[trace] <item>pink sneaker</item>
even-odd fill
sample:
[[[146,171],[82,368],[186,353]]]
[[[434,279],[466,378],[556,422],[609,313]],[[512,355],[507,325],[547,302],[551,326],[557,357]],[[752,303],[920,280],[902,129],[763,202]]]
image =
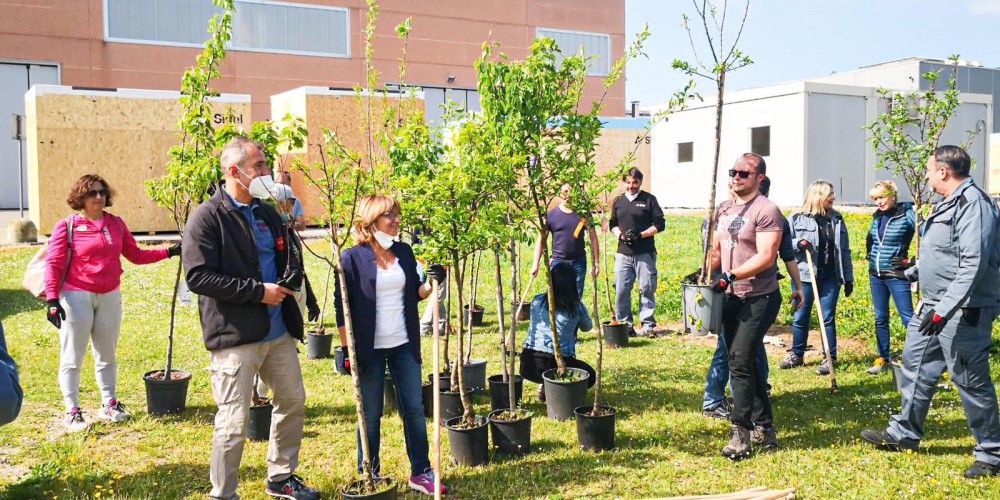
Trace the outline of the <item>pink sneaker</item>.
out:
[[[409,487],[414,490],[425,494],[432,495],[434,491],[435,475],[434,470],[428,470],[427,472],[417,475],[412,475],[409,480]],[[440,492],[442,495],[447,494],[448,489],[442,482]]]

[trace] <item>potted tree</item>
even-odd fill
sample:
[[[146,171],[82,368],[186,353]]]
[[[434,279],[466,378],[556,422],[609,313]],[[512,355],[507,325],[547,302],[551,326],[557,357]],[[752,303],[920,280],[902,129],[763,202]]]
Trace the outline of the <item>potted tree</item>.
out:
[[[721,326],[722,295],[714,293],[709,285],[711,268],[711,249],[714,236],[714,227],[719,159],[721,144],[724,95],[727,77],[729,73],[750,65],[753,61],[737,47],[744,29],[749,7],[749,1],[745,5],[739,24],[730,24],[730,29],[735,30],[735,34],[725,31],[728,3],[723,3],[721,7],[702,1],[692,0],[700,26],[704,31],[708,48],[701,51],[710,54],[711,59],[702,59],[690,27],[691,16],[683,14],[683,26],[687,31],[696,62],[691,63],[677,59],[672,63],[673,67],[690,76],[697,76],[711,81],[716,87],[716,121],[714,154],[706,231],[703,243],[703,254],[700,271],[696,277],[682,283],[682,297],[685,332],[704,335],[710,332],[719,333]],[[723,39],[731,40],[728,46]]]

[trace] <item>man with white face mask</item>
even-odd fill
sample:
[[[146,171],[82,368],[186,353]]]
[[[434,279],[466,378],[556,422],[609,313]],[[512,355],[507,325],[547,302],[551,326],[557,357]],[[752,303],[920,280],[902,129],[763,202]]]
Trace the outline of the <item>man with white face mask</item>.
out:
[[[641,335],[650,336],[657,324],[654,316],[655,304],[655,293],[657,286],[656,249],[653,237],[665,228],[664,215],[655,196],[640,189],[643,177],[640,170],[633,168],[623,176],[624,193],[614,200],[608,229],[620,240],[615,258],[616,319],[633,327],[631,290],[637,278],[639,282]],[[630,327],[630,334],[634,336],[634,329]]]
[[[210,466],[211,499],[238,499],[236,492],[254,377],[258,372],[262,381],[274,390],[266,493],[275,497],[295,499],[319,499],[319,491],[305,486],[295,473],[303,431],[305,394],[295,341],[303,339],[303,318],[292,294],[301,285],[302,265],[291,250],[296,236],[285,229],[277,212],[269,204],[258,201],[274,196],[274,187],[260,144],[244,137],[235,137],[224,146],[219,159],[225,176],[225,185],[196,209],[186,226],[182,256],[189,288],[198,295],[204,342],[210,353],[213,397],[218,405]]]

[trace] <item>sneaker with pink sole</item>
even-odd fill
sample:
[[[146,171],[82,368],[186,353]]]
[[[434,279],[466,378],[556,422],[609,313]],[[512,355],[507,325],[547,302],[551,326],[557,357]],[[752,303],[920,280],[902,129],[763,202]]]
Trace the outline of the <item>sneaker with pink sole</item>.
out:
[[[411,476],[408,483],[410,488],[414,490],[425,494],[434,495],[435,473],[432,469],[424,473]],[[442,495],[448,493],[448,488],[442,483],[440,486],[440,492]]]

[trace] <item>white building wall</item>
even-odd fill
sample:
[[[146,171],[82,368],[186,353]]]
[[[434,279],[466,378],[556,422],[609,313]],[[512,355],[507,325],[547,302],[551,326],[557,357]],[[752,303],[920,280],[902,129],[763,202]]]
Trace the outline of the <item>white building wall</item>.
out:
[[[866,132],[862,129],[866,124],[866,112],[868,97],[863,95],[850,95],[811,91],[807,96],[806,119],[806,134],[807,138],[803,182],[800,187],[799,198],[800,205],[806,188],[812,182],[822,179],[829,181],[834,187],[838,203],[858,204],[869,202],[867,195],[869,182],[866,176],[868,161],[866,153],[870,146],[866,140]]]
[[[724,110],[716,204],[727,198],[728,171],[739,156],[751,149],[750,128],[770,125],[770,155],[765,157],[772,182],[771,198],[781,206],[801,203],[801,186],[803,181],[804,99],[802,83],[767,88],[767,93],[756,89],[731,93]],[[715,121],[715,96],[710,96],[696,106],[670,116],[668,120],[657,123],[652,130],[652,160],[650,189],[664,208],[707,208],[714,155]],[[694,157],[691,163],[679,163],[677,156],[678,143],[693,142]],[[659,109],[654,107],[651,112],[656,113]]]

